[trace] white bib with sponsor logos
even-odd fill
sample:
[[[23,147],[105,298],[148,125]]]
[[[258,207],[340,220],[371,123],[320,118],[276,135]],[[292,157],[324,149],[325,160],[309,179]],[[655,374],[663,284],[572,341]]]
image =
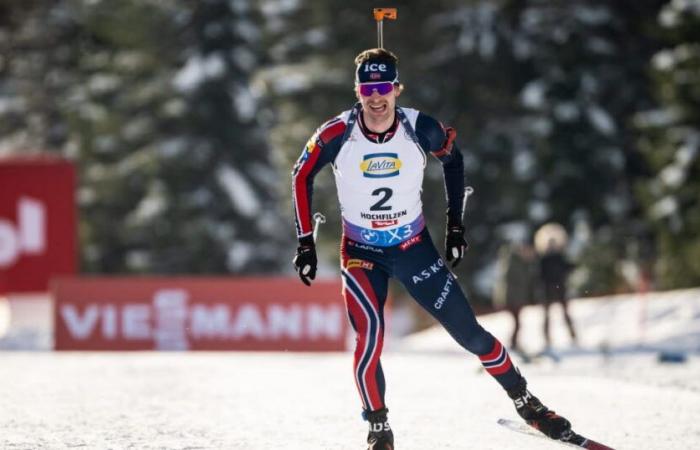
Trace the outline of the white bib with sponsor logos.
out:
[[[424,226],[422,211],[421,193],[426,157],[423,151],[411,138],[400,121],[396,132],[388,142],[380,144],[372,142],[365,137],[359,126],[354,126],[350,135],[339,151],[333,167],[344,225],[345,234],[352,239],[380,246],[389,246],[396,245],[420,232]],[[414,128],[419,111],[402,107],[403,112]]]

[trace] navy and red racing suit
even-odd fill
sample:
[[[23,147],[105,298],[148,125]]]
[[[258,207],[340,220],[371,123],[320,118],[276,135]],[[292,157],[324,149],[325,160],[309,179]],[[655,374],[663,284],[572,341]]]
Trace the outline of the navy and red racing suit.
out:
[[[478,323],[466,297],[434,245],[423,220],[421,198],[423,173],[429,152],[442,163],[448,206],[448,222],[461,224],[464,189],[464,162],[459,148],[446,138],[445,130],[440,123],[428,115],[406,108],[397,108],[395,124],[383,134],[372,133],[363,125],[360,107],[356,106],[322,125],[308,142],[293,171],[293,192],[297,238],[304,238],[313,232],[310,212],[314,176],[329,163],[334,171],[343,220],[343,233],[340,258],[343,283],[343,295],[350,322],[356,333],[354,360],[355,379],[365,412],[385,408],[385,381],[380,361],[384,332],[384,308],[390,276],[399,280],[418,303],[442,324],[454,339],[464,348],[479,357],[485,369],[507,390],[518,384],[521,378],[503,345]]]

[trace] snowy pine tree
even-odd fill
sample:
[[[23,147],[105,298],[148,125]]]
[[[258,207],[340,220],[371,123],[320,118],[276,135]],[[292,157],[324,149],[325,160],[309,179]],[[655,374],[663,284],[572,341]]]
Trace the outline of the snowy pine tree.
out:
[[[635,141],[635,130],[629,118],[653,103],[646,70],[649,58],[658,47],[658,41],[648,30],[663,2],[530,2],[521,12],[512,42],[513,50],[523,66],[532,71],[520,94],[521,103],[527,112],[521,115],[533,150],[533,180],[528,215],[535,222],[558,221],[574,232],[575,241],[586,240],[578,260],[585,270],[577,283],[581,294],[607,292],[621,282],[617,262],[626,257],[638,256],[638,249],[648,246],[649,232],[644,220],[641,206],[634,192],[634,185],[648,172]]]
[[[700,283],[700,238],[698,231],[700,227],[700,107],[700,2],[673,0],[663,8],[658,18],[667,45],[653,57],[652,64],[660,108],[638,115],[637,123],[642,131],[640,146],[648,163],[653,169],[654,177],[639,183],[639,191],[644,200],[648,216],[655,224],[658,246],[658,272],[661,287],[670,288],[693,286]]]
[[[279,257],[280,248],[291,248],[291,238],[285,239],[277,204],[276,175],[271,166],[265,125],[258,115],[258,101],[249,84],[263,56],[258,30],[259,19],[246,1],[166,2],[133,0],[120,3],[117,9],[107,2],[36,2],[2,7],[3,59],[0,89],[3,138],[0,145],[9,152],[24,148],[52,148],[75,160],[79,167],[79,207],[82,268],[90,272],[225,273],[276,272],[290,263]]]
[[[252,79],[260,65],[266,64],[258,12],[247,1],[221,1],[198,2],[183,33],[187,33],[189,45],[185,48],[186,62],[173,79],[186,110],[162,148],[169,155],[170,213],[179,226],[167,246],[169,254],[196,255],[197,266],[187,265],[189,271],[252,273],[272,272],[289,267],[289,259],[281,257],[280,249],[288,248],[291,255],[293,238],[285,232],[278,203],[279,184],[268,143],[269,120],[261,112],[259,95],[252,86]]]

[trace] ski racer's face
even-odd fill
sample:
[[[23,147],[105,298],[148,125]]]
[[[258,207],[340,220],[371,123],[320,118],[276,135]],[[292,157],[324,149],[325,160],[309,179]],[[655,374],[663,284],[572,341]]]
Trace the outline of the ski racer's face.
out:
[[[356,85],[356,94],[362,106],[365,119],[370,121],[381,122],[393,120],[394,111],[396,103],[396,98],[400,95],[401,91],[400,85],[389,82],[379,82],[375,83],[364,83]]]

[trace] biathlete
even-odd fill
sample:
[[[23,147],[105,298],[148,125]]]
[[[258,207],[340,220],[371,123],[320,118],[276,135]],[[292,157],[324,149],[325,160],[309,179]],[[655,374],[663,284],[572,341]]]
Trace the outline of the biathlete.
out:
[[[309,286],[316,274],[317,262],[311,214],[311,202],[314,176],[329,163],[334,173],[342,215],[343,233],[340,253],[344,300],[350,322],[357,336],[354,356],[354,377],[362,404],[363,416],[369,423],[368,449],[394,450],[394,438],[387,416],[388,410],[385,401],[385,381],[380,360],[384,333],[384,310],[389,277],[397,278],[421,306],[437,319],[460,345],[478,357],[487,372],[502,386],[513,401],[520,416],[550,438],[566,440],[572,429],[569,421],[543,405],[527,388],[526,380],[515,366],[501,342],[479,325],[464,293],[436,249],[425,225],[421,200],[423,177],[429,154],[442,163],[448,205],[445,247],[446,260],[457,266],[467,248],[462,220],[464,188],[464,167],[462,155],[455,142],[456,132],[451,128],[445,128],[435,119],[414,109],[397,107],[396,102],[404,87],[399,82],[396,56],[383,48],[364,50],[355,58],[356,105],[321,126],[310,139],[293,169],[293,198],[298,246],[294,263],[302,282]]]

